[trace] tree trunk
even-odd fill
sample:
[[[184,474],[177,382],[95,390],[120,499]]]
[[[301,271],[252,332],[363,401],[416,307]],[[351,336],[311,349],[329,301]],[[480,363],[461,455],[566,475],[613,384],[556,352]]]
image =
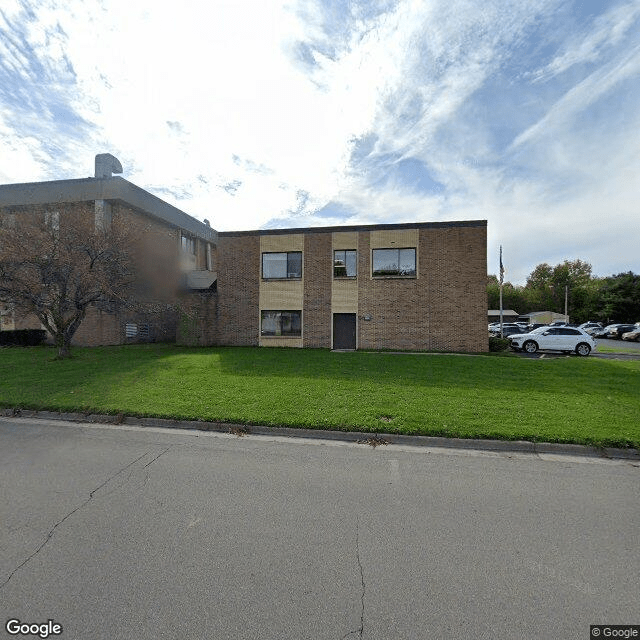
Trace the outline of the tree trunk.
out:
[[[62,343],[57,345],[58,351],[56,359],[65,359],[71,357],[70,346],[65,340]]]
[[[58,360],[69,358],[71,357],[71,349],[70,338],[66,335],[66,331],[60,329],[54,333],[54,344],[57,349],[57,353],[56,358]]]

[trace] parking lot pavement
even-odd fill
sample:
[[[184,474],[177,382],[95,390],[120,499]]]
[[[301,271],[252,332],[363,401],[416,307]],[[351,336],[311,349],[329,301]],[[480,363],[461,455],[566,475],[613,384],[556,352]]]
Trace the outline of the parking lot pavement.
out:
[[[640,343],[617,340],[601,339],[596,339],[596,349],[592,351],[589,357],[593,357],[605,359],[624,359],[633,360],[640,359]],[[538,352],[531,354],[523,352],[515,352],[522,357],[534,359],[568,357],[579,357],[575,353],[567,354],[560,351],[555,351],[547,350],[542,352]],[[598,347],[604,347],[608,349],[616,349],[616,352],[600,352]]]
[[[610,348],[624,350],[624,352],[633,351],[640,355],[640,342],[635,342],[618,340],[602,339],[596,339],[596,345],[605,347]]]

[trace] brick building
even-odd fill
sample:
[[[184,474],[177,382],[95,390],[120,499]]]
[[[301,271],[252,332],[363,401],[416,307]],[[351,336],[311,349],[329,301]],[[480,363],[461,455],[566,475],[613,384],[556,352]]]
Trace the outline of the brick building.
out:
[[[98,225],[110,221],[123,221],[137,232],[154,264],[164,264],[163,283],[178,282],[174,297],[180,312],[168,311],[151,319],[126,313],[94,308],[76,334],[75,344],[116,344],[139,339],[175,340],[187,344],[308,347],[313,348],[430,350],[480,352],[488,350],[486,323],[486,221],[421,223],[230,232],[219,232],[123,179],[97,168],[96,178],[0,186],[0,215],[17,220],[27,212],[64,217],[69,208],[79,208]],[[14,318],[11,325],[17,328],[34,320]],[[5,309],[2,327],[10,327]]]
[[[135,242],[139,268],[155,291],[158,304],[138,308],[129,306],[116,309],[98,305],[91,306],[74,337],[73,343],[82,346],[110,345],[142,340],[175,341],[178,316],[174,304],[181,290],[210,287],[215,281],[211,257],[217,241],[217,231],[122,178],[110,174],[122,170],[117,160],[107,154],[96,156],[96,177],[91,178],[33,183],[0,185],[0,235],[4,226],[18,229],[38,217],[62,229],[67,225],[87,221],[88,230],[113,226],[125,228],[129,237]],[[34,316],[22,316],[8,305],[0,303],[0,329],[40,328],[40,321]]]

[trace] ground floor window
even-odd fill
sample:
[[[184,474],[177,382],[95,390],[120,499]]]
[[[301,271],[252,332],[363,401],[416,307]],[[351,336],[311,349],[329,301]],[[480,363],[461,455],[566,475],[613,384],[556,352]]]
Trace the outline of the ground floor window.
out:
[[[284,311],[264,310],[261,313],[261,336],[290,336],[301,337],[301,311],[293,310]]]

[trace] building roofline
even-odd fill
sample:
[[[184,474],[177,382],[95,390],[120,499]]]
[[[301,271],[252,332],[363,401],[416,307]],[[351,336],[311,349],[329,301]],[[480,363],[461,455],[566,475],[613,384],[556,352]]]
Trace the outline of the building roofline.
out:
[[[487,220],[473,220],[471,221],[422,222],[406,223],[341,226],[311,227],[276,229],[251,230],[247,231],[233,231],[219,232],[219,237],[230,237],[264,235],[281,235],[290,234],[313,233],[345,232],[362,231],[395,230],[423,228],[433,228],[480,227],[487,227]]]
[[[101,200],[123,203],[205,240],[213,243],[217,242],[217,231],[181,210],[143,189],[119,176],[103,178],[89,178],[0,185],[0,207],[69,203],[76,202]]]

